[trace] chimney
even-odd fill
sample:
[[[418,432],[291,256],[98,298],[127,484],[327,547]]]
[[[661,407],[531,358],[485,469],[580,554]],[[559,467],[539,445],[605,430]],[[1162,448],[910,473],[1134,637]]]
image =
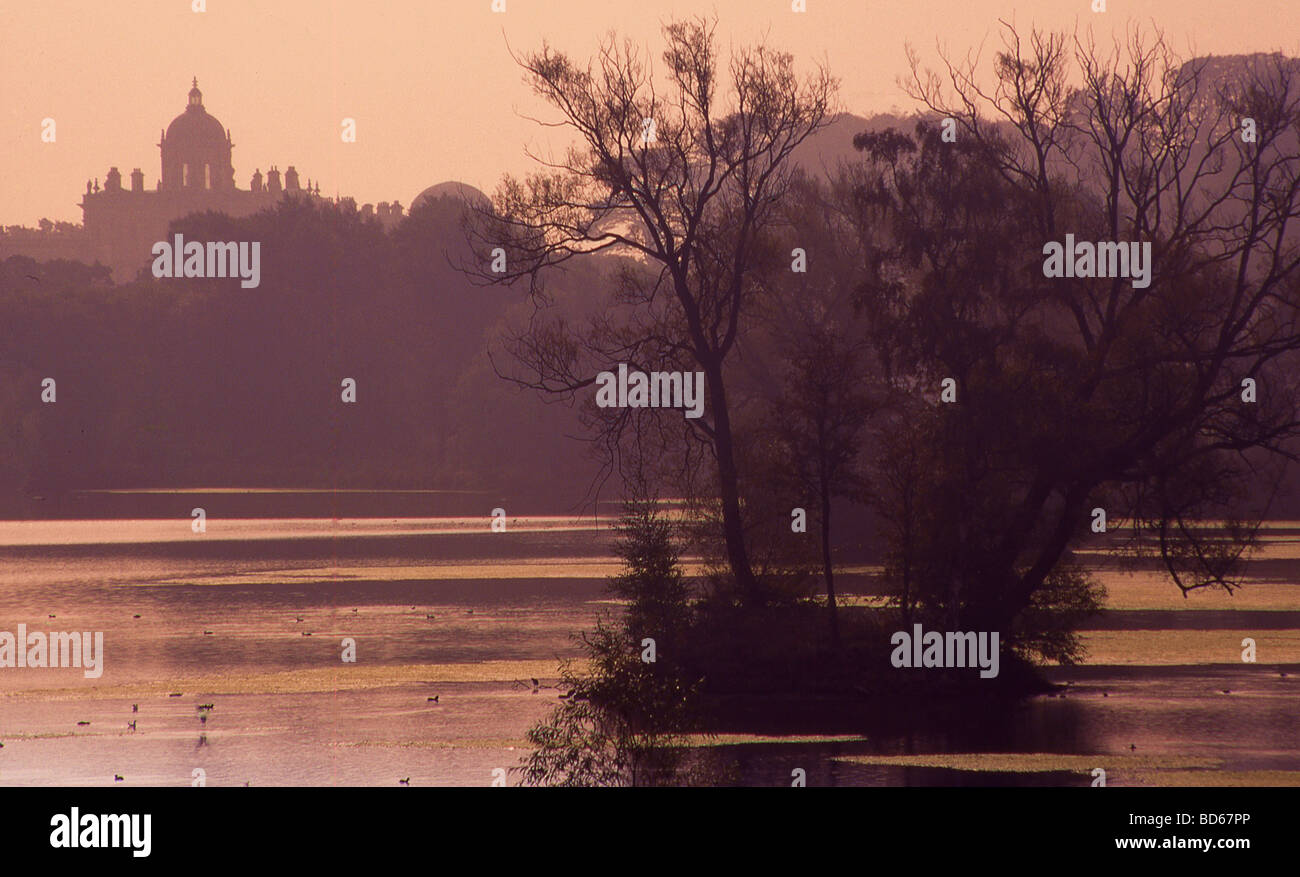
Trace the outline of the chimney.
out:
[[[144,189],[144,176],[140,168],[135,168],[131,174],[131,190],[134,192],[142,192]]]

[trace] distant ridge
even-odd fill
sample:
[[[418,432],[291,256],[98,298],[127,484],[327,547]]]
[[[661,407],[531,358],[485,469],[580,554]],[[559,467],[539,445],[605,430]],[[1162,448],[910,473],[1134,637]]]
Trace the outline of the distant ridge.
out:
[[[797,148],[794,154],[794,162],[807,172],[822,175],[842,162],[860,161],[860,154],[853,146],[853,136],[865,132],[878,132],[891,128],[910,135],[917,121],[931,114],[919,110],[913,114],[881,113],[866,115],[843,112]],[[1300,90],[1300,58],[1291,57],[1279,52],[1267,53],[1198,56],[1183,63],[1182,69],[1195,65],[1202,65],[1202,92],[1208,96],[1228,85],[1243,73],[1252,68],[1263,71],[1278,58],[1284,59],[1283,68],[1294,77],[1293,87]],[[999,120],[998,125],[1006,125],[1005,121]]]
[[[866,131],[877,132],[891,128],[910,133],[920,115],[906,116],[887,113],[875,114],[868,117],[844,112],[795,149],[793,161],[806,172],[815,175],[824,175],[842,163],[860,161],[860,154],[853,146],[853,137]]]

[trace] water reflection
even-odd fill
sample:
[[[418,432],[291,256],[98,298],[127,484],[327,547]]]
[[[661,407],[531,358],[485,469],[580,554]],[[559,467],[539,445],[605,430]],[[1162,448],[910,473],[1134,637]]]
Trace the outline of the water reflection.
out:
[[[559,659],[575,653],[569,636],[607,606],[603,578],[617,568],[606,523],[552,517],[512,519],[506,535],[488,532],[486,517],[326,520],[300,518],[215,521],[202,537],[189,532],[189,519],[0,521],[0,630],[24,623],[105,632],[105,671],[98,681],[64,670],[0,670],[0,783],[96,785],[119,773],[135,783],[188,785],[196,767],[215,785],[339,784],[490,785],[494,768],[518,764],[527,728],[556,704],[556,691],[515,684],[534,676],[551,685]],[[950,704],[891,714],[867,706],[809,726],[809,733],[852,735],[848,741],[730,743],[710,748],[736,764],[738,783],[789,786],[794,768],[805,770],[807,785],[1089,785],[1088,763],[1107,769],[1109,784],[1160,782],[1161,775],[1195,779],[1197,771],[1285,778],[1300,770],[1300,626],[1294,528],[1274,527],[1256,568],[1266,573],[1235,597],[1202,592],[1186,600],[1153,573],[1103,570],[1112,608],[1087,635],[1091,664],[1049,671],[1064,690],[1004,708]],[[993,753],[1058,756],[1009,766],[980,758]],[[1240,662],[1241,637],[1259,641],[1259,664]],[[356,640],[357,664],[339,660],[343,638]],[[215,711],[195,709],[220,697],[219,734]],[[923,763],[926,757],[953,756],[947,763]]]

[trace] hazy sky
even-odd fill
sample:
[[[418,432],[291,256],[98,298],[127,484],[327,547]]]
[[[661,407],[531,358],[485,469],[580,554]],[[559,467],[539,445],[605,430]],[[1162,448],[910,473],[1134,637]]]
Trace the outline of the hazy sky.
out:
[[[1097,15],[1084,0],[807,0],[807,13],[792,13],[790,0],[508,0],[505,14],[492,13],[490,0],[209,0],[206,13],[194,13],[190,0],[0,0],[0,147],[6,160],[0,190],[0,224],[34,225],[39,218],[80,221],[78,202],[88,180],[116,165],[125,178],[139,166],[150,190],[159,178],[159,131],[184,109],[191,78],[197,75],[207,109],[232,131],[236,185],[245,189],[255,168],[295,165],[304,179],[320,180],[322,194],[354,196],[361,203],[396,199],[407,205],[426,185],[457,178],[490,192],[502,171],[523,172],[530,167],[522,149],[553,142],[525,116],[543,113],[507,52],[536,48],[544,39],[583,58],[611,27],[649,47],[658,59],[658,25],[670,17],[716,12],[723,44],[751,42],[762,35],[801,58],[824,58],[842,82],[841,102],[851,112],[910,108],[895,79],[905,70],[904,43],[914,42],[932,59],[937,40],[962,53],[984,41],[995,47],[998,17],[1056,28],[1093,27],[1103,36],[1131,21],[1156,23],[1179,51],[1212,54],[1278,50],[1300,55],[1300,1],[1291,0],[1107,0],[1107,12]],[[341,142],[342,118],[357,119],[357,143]],[[57,142],[41,142],[41,122],[48,116],[56,121]]]

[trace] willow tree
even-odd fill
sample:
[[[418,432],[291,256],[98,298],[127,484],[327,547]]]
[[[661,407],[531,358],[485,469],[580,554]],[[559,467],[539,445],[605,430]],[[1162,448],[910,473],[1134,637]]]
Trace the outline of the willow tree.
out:
[[[721,518],[727,561],[741,595],[760,603],[762,591],[747,550],[726,365],[739,345],[763,264],[770,258],[770,233],[780,220],[777,207],[791,182],[795,148],[826,123],[837,84],[821,67],[800,78],[790,55],[762,45],[733,50],[724,69],[719,59],[712,20],[701,19],[665,25],[662,77],[640,49],[609,34],[592,60],[583,65],[548,46],[517,59],[532,89],[557,116],[541,123],[569,131],[576,143],[559,159],[538,160],[543,169],[522,179],[505,178],[489,211],[479,211],[471,231],[478,255],[476,275],[491,284],[523,284],[538,309],[529,324],[506,342],[515,365],[508,377],[544,393],[571,398],[620,362],[637,371],[700,371],[706,379],[706,412],[699,419],[684,419],[680,410],[595,408],[587,397],[586,420],[599,442],[612,456],[631,453],[639,464],[671,452],[706,474]],[[564,315],[546,281],[574,259],[616,266],[598,304],[583,321]]]

